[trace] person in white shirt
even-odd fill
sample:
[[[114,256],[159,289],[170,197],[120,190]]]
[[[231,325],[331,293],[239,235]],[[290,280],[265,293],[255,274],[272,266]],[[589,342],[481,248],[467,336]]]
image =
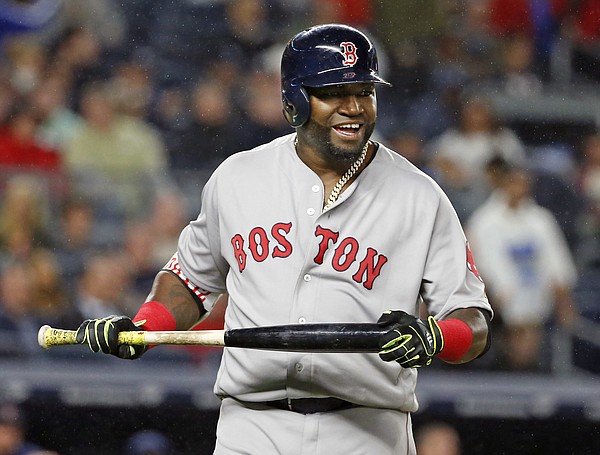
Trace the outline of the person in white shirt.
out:
[[[502,321],[501,332],[502,342],[498,344],[502,363],[505,368],[536,370],[544,367],[540,352],[545,336],[545,325],[553,320],[566,329],[573,324],[575,313],[571,292],[577,278],[576,266],[561,229],[551,212],[536,203],[531,196],[531,176],[527,170],[507,165],[498,177],[496,189],[485,203],[474,212],[465,228],[480,274],[484,278],[489,298]]]

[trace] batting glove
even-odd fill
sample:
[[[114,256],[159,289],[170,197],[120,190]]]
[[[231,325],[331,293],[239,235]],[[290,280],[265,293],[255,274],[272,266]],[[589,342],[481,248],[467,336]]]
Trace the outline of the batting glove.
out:
[[[396,361],[405,368],[416,368],[430,364],[433,357],[443,349],[444,343],[443,335],[437,322],[432,316],[427,317],[427,321],[423,321],[403,311],[397,310],[393,311],[387,311],[378,319],[378,325],[385,328],[389,326],[390,330],[381,336],[379,356],[383,361]]]
[[[86,343],[93,352],[102,352],[106,354],[110,354],[123,359],[137,359],[147,350],[147,346],[127,345],[118,343],[118,334],[122,331],[137,331],[138,327],[132,321],[129,317],[112,315],[105,318],[85,320],[76,331],[76,339],[77,343],[82,344]]]

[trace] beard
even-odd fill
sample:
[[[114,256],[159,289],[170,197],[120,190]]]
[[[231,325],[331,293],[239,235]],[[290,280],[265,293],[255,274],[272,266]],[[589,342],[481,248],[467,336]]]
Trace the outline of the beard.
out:
[[[321,125],[309,119],[305,126],[307,134],[304,135],[304,140],[324,158],[329,161],[350,164],[357,160],[372,134],[375,127],[374,123],[363,125],[365,132],[363,141],[355,147],[349,148],[336,146],[331,139],[331,129]]]

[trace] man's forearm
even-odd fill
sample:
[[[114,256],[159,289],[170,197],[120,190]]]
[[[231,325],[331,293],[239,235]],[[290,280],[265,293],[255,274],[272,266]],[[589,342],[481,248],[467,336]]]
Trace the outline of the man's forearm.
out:
[[[483,353],[488,345],[488,340],[489,332],[488,321],[481,310],[474,308],[458,309],[449,314],[445,320],[449,320],[456,319],[463,322],[468,326],[472,333],[472,340],[471,345],[467,351],[459,358],[455,360],[446,360],[448,363],[459,364],[468,362],[476,358]]]
[[[162,270],[156,276],[151,291],[145,302],[158,302],[166,308],[175,320],[177,330],[188,330],[198,322],[203,317],[206,312],[196,301],[189,290],[185,285],[177,276],[170,272]]]

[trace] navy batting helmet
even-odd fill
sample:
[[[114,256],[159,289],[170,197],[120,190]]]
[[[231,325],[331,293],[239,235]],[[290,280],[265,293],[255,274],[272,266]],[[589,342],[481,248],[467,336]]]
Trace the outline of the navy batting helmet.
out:
[[[293,127],[299,127],[307,121],[310,115],[309,97],[304,87],[322,87],[330,85],[371,82],[391,85],[379,76],[376,50],[367,36],[358,30],[349,26],[337,24],[327,24],[311,27],[301,32],[289,41],[283,53],[281,64],[281,86],[283,107],[286,118]]]

